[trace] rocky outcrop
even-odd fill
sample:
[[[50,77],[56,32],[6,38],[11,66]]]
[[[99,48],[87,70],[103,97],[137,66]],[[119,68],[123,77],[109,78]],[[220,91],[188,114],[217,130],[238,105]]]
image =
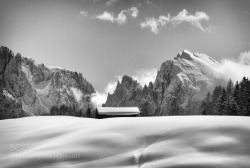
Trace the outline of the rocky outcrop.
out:
[[[64,105],[69,106],[73,106],[78,109],[81,109],[85,112],[90,105],[89,103],[88,96],[95,92],[93,86],[79,73],[65,69],[55,68],[49,68],[42,64],[35,64],[34,60],[23,57],[19,54],[14,55],[12,51],[6,47],[1,47],[0,50],[0,97],[1,101],[0,116],[1,119],[6,118],[12,118],[12,116],[18,117],[28,115],[42,115],[50,112],[51,107]]]
[[[113,94],[108,94],[107,100],[104,106],[109,107],[130,107],[139,106],[139,108],[143,108],[142,107],[145,102],[148,102],[151,108],[153,107],[154,109],[154,104],[155,104],[152,98],[153,96],[153,84],[151,83],[147,86],[142,87],[137,81],[126,75],[122,77],[121,84],[118,80],[116,88]]]
[[[116,89],[113,94],[109,94],[106,102],[104,106],[138,106],[144,112],[146,108],[147,115],[178,115],[199,114],[199,107],[207,92],[213,89],[215,78],[215,73],[219,73],[220,71],[218,62],[206,55],[197,53],[192,53],[186,50],[182,51],[173,60],[169,60],[163,63],[153,84],[151,83],[147,86],[141,87],[138,83],[128,76],[124,76],[121,83],[118,82]]]

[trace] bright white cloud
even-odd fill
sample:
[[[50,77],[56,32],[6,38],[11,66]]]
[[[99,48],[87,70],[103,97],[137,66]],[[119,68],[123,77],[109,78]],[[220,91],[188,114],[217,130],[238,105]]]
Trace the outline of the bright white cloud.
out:
[[[105,6],[111,6],[117,2],[119,0],[109,0],[108,1],[107,0],[105,4],[107,5]]]
[[[105,88],[103,93],[95,92],[97,93],[92,94],[92,96],[91,100],[94,104],[97,107],[102,106],[102,104],[106,102],[108,94],[113,94],[115,90],[117,85],[117,81],[110,81]],[[116,79],[121,82],[121,78],[123,77],[119,76],[116,76]]]
[[[125,23],[127,20],[127,16],[123,13],[126,11],[122,11],[117,15],[117,19],[116,17],[115,20],[119,25],[120,23],[120,25]]]
[[[139,10],[135,7],[132,7],[126,11],[132,16],[130,17],[136,18],[138,16],[139,12]]]
[[[117,85],[117,81],[110,81],[107,85],[105,89],[105,93],[107,94],[110,93],[108,94],[113,94],[115,90]],[[122,80],[117,79],[120,81]]]
[[[238,59],[239,60],[223,60],[220,67],[222,72],[221,77],[222,78],[226,80],[231,79],[235,82],[237,81],[241,81],[244,76],[250,78],[250,51],[246,52],[241,53]]]
[[[131,77],[136,80],[137,80],[137,82],[141,84],[141,86],[147,85],[147,87],[150,82],[154,82],[156,78],[157,73],[157,69],[153,68],[154,69],[145,69],[139,70],[135,73],[136,74]]]
[[[136,7],[133,7],[129,8],[130,9],[120,11],[120,13],[116,16],[114,16],[114,14],[107,11],[105,11],[101,14],[96,16],[97,19],[104,21],[106,21],[114,23],[119,23],[117,24],[121,25],[127,22],[127,15],[129,15],[134,18],[136,18],[137,17],[139,12],[137,8]]]
[[[115,20],[115,18],[112,13],[110,13],[106,11],[104,11],[103,14],[101,14],[95,17],[98,19],[104,21],[109,21],[113,23]]]
[[[167,24],[169,21],[170,23],[170,15],[166,16],[161,15],[158,19],[151,17],[153,18],[146,18],[146,20],[145,21],[140,23],[141,28],[148,28],[152,31],[151,32],[156,34],[158,33],[160,28]]]
[[[200,30],[204,32],[206,32],[213,33],[216,28],[213,26],[211,26],[211,25],[206,28],[202,26],[201,21],[209,21],[209,16],[204,12],[197,11],[194,15],[189,14],[189,12],[185,9],[183,9],[183,10],[176,15],[177,16],[171,17],[169,13],[167,16],[160,15],[158,19],[153,17],[149,18],[146,18],[145,21],[144,21],[140,23],[141,28],[148,28],[152,31],[150,32],[157,34],[162,27],[166,26],[167,23],[170,23],[175,26],[179,25],[184,22],[190,23],[191,25]]]
[[[88,15],[89,14],[85,11],[80,11],[80,15],[84,17],[87,17]]]
[[[182,11],[178,13],[179,14],[171,19],[171,20],[174,25],[177,25],[182,23],[183,22],[187,22],[191,24],[193,26],[201,30],[202,31],[207,31],[207,29],[202,26],[200,22],[204,20],[204,21],[208,21],[209,20],[209,16],[204,12],[197,11],[195,14],[196,15],[190,15],[186,9],[183,9]]]
[[[107,94],[103,93],[95,92],[97,93],[92,94],[91,101],[96,107],[101,107],[103,103],[105,103],[107,99]]]

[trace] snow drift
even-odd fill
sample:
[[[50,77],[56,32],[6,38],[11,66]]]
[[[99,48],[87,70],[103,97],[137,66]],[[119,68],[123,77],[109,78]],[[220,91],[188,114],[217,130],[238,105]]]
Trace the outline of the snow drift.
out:
[[[127,167],[158,168],[158,167],[171,168],[199,168],[203,167],[210,168],[250,168],[250,148],[249,144],[250,140],[250,118],[246,117],[205,116],[183,116],[161,117],[129,118],[114,118],[101,120],[63,116],[41,116],[39,117],[31,117],[16,119],[11,119],[0,121],[0,167],[9,168],[45,167],[62,168],[71,167],[82,168],[103,167],[123,168]]]

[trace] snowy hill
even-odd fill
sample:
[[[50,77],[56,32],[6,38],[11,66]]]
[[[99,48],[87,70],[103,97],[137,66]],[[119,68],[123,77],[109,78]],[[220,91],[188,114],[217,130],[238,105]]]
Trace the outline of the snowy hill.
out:
[[[0,167],[7,168],[25,168],[29,167],[36,168],[48,167],[59,168],[112,168],[138,167],[149,168],[172,168],[176,167],[181,168],[194,167],[205,168],[250,168],[250,148],[249,144],[250,138],[250,117],[200,116],[183,116],[161,117],[125,118],[117,118],[98,120],[94,119],[60,116],[38,116],[15,119],[9,119],[0,121],[0,153]]]
[[[148,108],[151,115],[171,115],[194,114],[199,114],[199,107],[207,92],[212,90],[218,83],[218,79],[220,76],[221,72],[219,63],[205,54],[193,53],[187,50],[184,50],[177,55],[173,60],[168,60],[162,64],[155,81],[147,86],[146,85],[142,88],[138,82],[127,76],[123,76],[121,83],[118,81],[116,89],[113,94],[109,95],[105,104],[105,106],[139,106],[141,110]]]
[[[49,68],[42,64],[36,64],[34,60],[23,57],[19,54],[14,55],[12,51],[6,47],[1,46],[0,51],[0,100],[1,104],[0,113],[0,119],[21,117],[27,115],[42,115],[48,113],[53,106],[59,107],[63,105],[70,106],[74,106],[78,109],[82,109],[86,111],[88,103],[85,97],[95,92],[93,86],[79,73],[65,69],[53,68]]]

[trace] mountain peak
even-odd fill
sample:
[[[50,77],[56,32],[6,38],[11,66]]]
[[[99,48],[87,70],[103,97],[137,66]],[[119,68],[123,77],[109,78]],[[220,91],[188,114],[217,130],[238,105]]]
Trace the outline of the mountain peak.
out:
[[[138,84],[136,80],[135,81],[132,77],[125,75],[122,77],[121,85],[122,85],[127,89],[133,88],[137,86]]]
[[[185,49],[181,52],[184,53],[191,55],[194,54],[192,52],[186,49]]]
[[[179,52],[177,56],[173,58],[175,59],[173,60],[188,60],[194,62],[192,61],[205,62],[210,63],[218,65],[219,63],[217,61],[205,54],[194,52],[192,52],[188,50],[184,49],[183,51]]]
[[[193,59],[192,56],[193,58],[193,53],[189,51],[184,49],[183,51],[178,53],[178,54],[174,59],[176,60],[181,59],[192,60]]]
[[[86,79],[82,77],[82,74],[77,72],[63,69],[59,69],[54,71],[43,64],[36,64],[34,60],[30,58],[23,57],[19,54],[14,55],[12,51],[7,47],[1,46],[0,49],[0,89],[6,96],[0,98],[3,107],[7,106],[5,114],[0,114],[0,119],[7,118],[30,115],[41,115],[50,113],[50,109],[54,107],[59,107],[63,105],[70,107],[74,106],[76,109],[80,109],[85,112],[89,104],[87,97],[88,96],[95,92],[93,87]]]

